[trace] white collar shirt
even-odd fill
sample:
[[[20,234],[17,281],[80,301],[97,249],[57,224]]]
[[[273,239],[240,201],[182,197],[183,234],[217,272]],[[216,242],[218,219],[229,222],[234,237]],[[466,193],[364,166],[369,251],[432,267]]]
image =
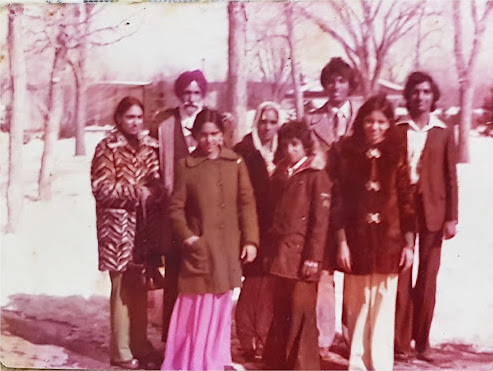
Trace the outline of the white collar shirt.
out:
[[[184,110],[182,106],[180,106],[179,111],[182,129],[189,152],[192,152],[196,147],[196,142],[192,135],[192,130],[195,119],[197,115],[202,109],[197,109],[192,115],[188,115]]]
[[[411,184],[417,184],[419,181],[419,164],[426,142],[429,130],[435,127],[445,129],[446,125],[434,115],[430,115],[428,124],[421,128],[409,117],[405,117],[397,123],[397,125],[408,124],[410,129],[407,132],[407,156],[410,169],[410,176]]]
[[[350,135],[349,127],[351,122],[352,110],[351,102],[347,99],[346,102],[339,108],[331,106],[329,100],[329,104],[328,108],[329,112],[329,116],[334,124],[335,126],[334,130],[337,138],[344,136]]]

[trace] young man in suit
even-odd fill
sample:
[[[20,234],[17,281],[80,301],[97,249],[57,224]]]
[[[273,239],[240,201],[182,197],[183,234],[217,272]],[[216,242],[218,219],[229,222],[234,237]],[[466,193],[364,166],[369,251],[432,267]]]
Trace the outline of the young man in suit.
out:
[[[321,107],[310,112],[305,120],[312,131],[317,152],[326,154],[332,144],[342,138],[352,134],[352,122],[356,114],[355,108],[349,97],[357,87],[356,73],[340,56],[331,59],[321,72],[320,82],[328,96],[328,101]],[[334,339],[335,333],[335,301],[334,274],[330,267],[335,261],[335,257],[328,256],[330,251],[335,250],[327,246],[323,263],[321,277],[318,285],[317,304],[317,325],[319,332],[319,345],[321,357],[325,359],[329,358],[329,349]],[[327,245],[331,244],[335,240],[332,232],[329,228]]]
[[[414,72],[408,77],[404,90],[404,94],[409,114],[397,123],[397,132],[402,135],[403,144],[406,148],[410,171],[410,178],[415,190],[417,217],[417,235],[419,242],[419,265],[416,286],[412,288],[412,269],[400,273],[397,297],[395,329],[395,359],[407,360],[411,352],[411,340],[415,339],[415,350],[418,358],[430,362],[434,360],[428,342],[435,304],[436,284],[440,262],[442,239],[455,237],[458,218],[458,191],[456,165],[454,131],[432,114],[436,107],[436,102],[440,96],[439,88],[431,76],[423,72]]]
[[[200,70],[182,72],[175,81],[174,88],[175,95],[179,98],[181,104],[177,107],[160,112],[156,115],[150,129],[150,135],[159,140],[159,158],[160,168],[166,191],[169,198],[173,190],[175,162],[185,157],[195,149],[196,143],[192,136],[191,131],[195,118],[204,106],[204,98],[207,92],[207,82],[203,74]],[[169,225],[166,214],[163,221],[163,234],[167,243],[165,247],[165,261],[166,285],[164,293],[163,314],[163,328],[162,339],[166,342],[172,312],[177,295],[177,284],[180,260],[179,249],[170,247],[175,243]]]

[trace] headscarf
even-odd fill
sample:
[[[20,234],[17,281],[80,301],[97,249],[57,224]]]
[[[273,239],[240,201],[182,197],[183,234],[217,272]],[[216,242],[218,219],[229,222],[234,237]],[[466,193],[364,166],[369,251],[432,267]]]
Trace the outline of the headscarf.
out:
[[[193,71],[186,71],[179,75],[175,82],[174,87],[174,92],[177,97],[181,97],[185,89],[191,82],[196,81],[200,88],[204,97],[207,91],[207,81],[203,74],[200,70],[195,70]]]
[[[269,101],[265,101],[259,105],[256,111],[253,123],[252,137],[254,146],[260,153],[264,159],[266,163],[269,175],[272,175],[276,167],[274,163],[274,155],[277,149],[278,145],[278,135],[276,134],[272,140],[271,148],[265,147],[262,144],[258,134],[258,125],[262,118],[262,113],[268,109],[272,109],[277,113],[278,121],[278,125],[282,125],[281,112],[280,107],[277,103]]]

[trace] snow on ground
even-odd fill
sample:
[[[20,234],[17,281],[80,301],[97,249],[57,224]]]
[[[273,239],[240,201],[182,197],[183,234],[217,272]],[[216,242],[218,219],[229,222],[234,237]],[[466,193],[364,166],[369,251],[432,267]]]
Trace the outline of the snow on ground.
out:
[[[36,184],[43,143],[37,139],[24,146],[25,193],[24,214],[20,232],[17,236],[1,234],[1,285],[0,306],[10,308],[16,304],[11,302],[13,295],[48,295],[56,297],[80,296],[87,299],[99,296],[108,297],[110,286],[107,274],[98,272],[94,201],[91,193],[89,180],[90,162],[95,146],[104,134],[91,132],[86,135],[88,155],[81,157],[73,157],[74,143],[72,139],[60,140],[56,147],[56,169],[53,179],[53,198],[51,202],[35,202]],[[493,349],[493,325],[490,317],[493,312],[493,291],[490,286],[493,279],[491,264],[493,260],[493,204],[493,138],[471,138],[471,164],[458,166],[460,190],[460,220],[458,237],[445,242],[442,251],[442,261],[438,284],[437,303],[431,337],[432,344],[458,342],[471,344],[478,348]],[[2,150],[1,163],[1,187],[0,212],[3,227],[5,223],[5,189],[6,185],[8,136],[1,132],[0,143]],[[339,318],[342,290],[342,275],[337,274],[336,281]]]

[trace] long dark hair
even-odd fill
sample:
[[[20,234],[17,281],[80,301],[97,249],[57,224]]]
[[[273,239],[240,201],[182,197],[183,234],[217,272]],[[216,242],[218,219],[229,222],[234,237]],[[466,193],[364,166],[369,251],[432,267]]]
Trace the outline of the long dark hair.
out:
[[[373,112],[377,110],[382,112],[386,116],[389,121],[390,125],[393,126],[395,119],[394,107],[384,94],[380,94],[371,97],[365,101],[358,111],[353,125],[353,133],[351,137],[355,140],[359,142],[365,142],[365,135],[363,126],[363,122],[364,118]]]
[[[115,110],[113,117],[113,119],[117,127],[121,126],[120,125],[118,121],[120,117],[121,118],[129,108],[135,105],[139,106],[142,110],[143,111],[144,111],[144,107],[142,103],[139,99],[130,96],[126,96],[119,102]]]

